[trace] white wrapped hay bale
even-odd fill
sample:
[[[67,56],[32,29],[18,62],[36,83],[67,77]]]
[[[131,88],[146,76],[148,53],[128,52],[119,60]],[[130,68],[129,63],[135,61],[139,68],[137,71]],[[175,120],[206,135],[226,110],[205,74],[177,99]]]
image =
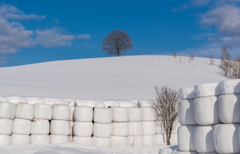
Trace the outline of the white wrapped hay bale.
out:
[[[14,97],[6,97],[8,101],[9,102],[14,104],[23,103],[27,103],[27,100],[25,98],[16,96],[12,96]]]
[[[30,136],[31,144],[49,144],[50,142],[50,136],[48,135],[32,135]]]
[[[106,101],[102,102],[107,108],[110,107],[119,107],[120,105],[117,101],[113,101],[109,100],[111,101]]]
[[[33,123],[29,120],[23,119],[16,119],[18,118],[14,119],[13,124],[13,133],[16,134],[29,135],[31,132],[31,123]]]
[[[207,125],[220,124],[221,122],[219,117],[218,108],[218,97],[214,96],[209,96],[211,97],[196,98],[194,102],[194,116],[197,123],[197,124],[202,125]]]
[[[31,134],[38,135],[48,135],[49,133],[49,122],[48,120],[40,119],[35,119],[32,121],[31,130]]]
[[[69,137],[66,135],[50,135],[50,141],[52,144],[57,143],[65,143],[69,142]]]
[[[218,153],[239,153],[240,151],[238,140],[238,130],[239,124],[218,124],[220,125],[215,125],[213,128],[213,136],[214,144],[215,148]]]
[[[198,152],[192,151],[187,152],[181,151],[176,151],[175,154],[198,154]]]
[[[52,135],[69,135],[70,131],[70,123],[68,121],[60,120],[52,120],[51,123],[50,131]]]
[[[93,146],[100,147],[110,147],[111,145],[111,139],[109,138],[105,138],[93,137]]]
[[[178,104],[178,115],[179,123],[183,125],[195,125],[197,124],[195,119],[194,116],[194,99],[189,99],[187,100],[181,100]]]
[[[138,101],[137,105],[140,107],[151,107],[152,106],[152,102],[150,101]]]
[[[224,94],[235,94],[240,93],[240,79],[232,79],[230,80],[225,80],[220,82],[220,87],[223,95]]]
[[[0,96],[0,103],[10,103],[10,101],[5,97]]]
[[[219,97],[218,104],[218,108],[220,120],[224,123],[228,124],[229,123],[240,123],[240,94],[229,94],[227,95],[222,95]]]
[[[93,134],[95,137],[102,138],[110,138],[111,134],[112,134],[112,123],[107,124],[95,123],[94,122]]]
[[[178,143],[177,139],[178,141],[177,136],[177,134],[171,134],[170,143],[173,144],[177,144]]]
[[[69,129],[69,134],[71,137],[74,133],[73,132],[73,128],[74,122],[73,121],[69,121],[70,128]]]
[[[74,119],[75,121],[84,122],[89,122],[93,120],[93,108],[91,107],[85,107],[81,106],[79,107],[75,107],[74,115],[73,113]]]
[[[93,130],[93,126],[92,122],[74,122],[73,129],[74,136],[85,137],[90,137],[92,134]]]
[[[142,123],[140,122],[128,122],[128,135],[131,136],[141,136],[143,134],[142,127]]]
[[[16,104],[9,103],[5,102],[1,102],[0,105],[0,118],[14,119],[16,111]]]
[[[13,125],[13,120],[9,119],[0,118],[0,134],[9,135],[13,134],[12,133]]]
[[[43,103],[39,104],[34,104],[35,109],[35,113],[34,118],[37,119],[44,119],[51,120],[52,118],[52,106],[48,104],[44,104]]]
[[[128,123],[126,122],[113,122],[112,125],[112,135],[115,136],[127,136],[128,134],[128,130],[129,132],[128,127]]]
[[[156,133],[159,134],[165,134],[165,130],[163,126],[163,123],[161,121],[157,121],[155,122],[156,128]]]
[[[180,98],[183,100],[189,99],[193,99],[196,98],[196,95],[194,87],[193,86],[191,87],[183,87],[179,89]]]
[[[37,104],[42,103],[40,104],[44,103],[44,102],[43,98],[35,97],[25,97],[25,98],[27,102],[27,103],[32,104]]]
[[[133,107],[138,107],[137,104],[131,101],[118,101],[118,102],[120,106],[120,107],[124,107],[128,108]]]
[[[154,135],[144,135],[142,136],[143,140],[143,145],[156,145],[156,136]]]
[[[76,107],[70,106],[69,107],[69,121],[73,121],[74,118],[73,117],[74,112],[75,108]]]
[[[127,136],[127,145],[130,146],[142,146],[143,144],[143,140],[142,136]]]
[[[111,147],[120,146],[127,146],[127,137],[123,136],[111,136]]]
[[[128,108],[118,107],[113,107],[112,110],[113,114],[113,118],[112,121],[117,122],[128,122],[129,117],[128,114]]]
[[[94,122],[100,123],[104,123],[107,124],[112,122],[113,113],[111,108],[102,108],[96,107],[98,108],[94,108]]]
[[[156,134],[156,129],[155,122],[153,121],[142,121],[142,125],[143,135],[152,135]]]
[[[134,122],[138,122],[142,121],[142,109],[137,107],[131,107],[133,108],[128,108],[129,121]]]
[[[82,144],[92,146],[93,143],[91,142],[93,142],[92,139],[93,141],[92,137],[82,137],[74,136],[73,138],[73,142]]]
[[[178,129],[177,137],[178,139],[178,149],[181,151],[196,151],[195,145],[194,142],[194,135],[195,127],[197,126],[180,126]]]
[[[30,144],[30,136],[28,135],[12,134],[11,139],[11,145],[26,145]]]
[[[54,104],[53,107],[53,112],[52,110],[53,116],[52,118],[56,120],[69,120],[70,111],[69,106],[61,104]]]
[[[9,135],[2,135],[1,133],[0,138],[0,146],[2,147],[3,146],[7,146],[11,144],[11,136]]]
[[[18,118],[32,120],[34,116],[34,105],[26,103],[19,103],[18,105],[17,103],[16,113],[15,117]]]
[[[222,92],[220,86],[220,82],[215,82],[217,83],[205,83],[197,85],[194,86],[195,92],[197,97],[201,97],[214,96],[222,95]]]
[[[196,126],[194,133],[194,138],[195,148],[197,152],[215,152],[216,150],[214,146],[213,135],[213,130],[212,132],[213,127],[212,129],[213,126]]]
[[[156,120],[156,116],[153,108],[149,107],[143,107],[141,108],[142,110],[142,120],[145,121],[155,121]]]
[[[47,104],[51,105],[58,104],[67,104],[64,100],[56,98],[43,98],[44,103]]]
[[[84,100],[76,100],[77,107],[78,106],[86,106],[94,108],[97,107],[103,108],[106,107],[103,103],[98,101]]]
[[[166,143],[166,136],[162,134],[156,134],[156,144],[161,144]]]

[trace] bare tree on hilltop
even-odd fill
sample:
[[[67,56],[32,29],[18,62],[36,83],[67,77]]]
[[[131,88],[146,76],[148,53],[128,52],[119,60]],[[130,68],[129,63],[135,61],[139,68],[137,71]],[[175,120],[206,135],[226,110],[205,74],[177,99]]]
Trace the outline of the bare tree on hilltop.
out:
[[[113,30],[113,31],[106,35],[107,36],[103,39],[103,43],[101,49],[102,51],[106,52],[106,55],[113,56],[119,56],[123,55],[131,49],[132,49],[133,45],[132,43],[131,45],[132,38],[127,35],[129,34],[127,34],[121,30]]]
[[[173,54],[175,59],[177,56],[176,52],[175,53],[175,50]]]
[[[209,59],[210,57],[210,64],[213,65],[214,63],[214,59],[213,54],[210,54]]]

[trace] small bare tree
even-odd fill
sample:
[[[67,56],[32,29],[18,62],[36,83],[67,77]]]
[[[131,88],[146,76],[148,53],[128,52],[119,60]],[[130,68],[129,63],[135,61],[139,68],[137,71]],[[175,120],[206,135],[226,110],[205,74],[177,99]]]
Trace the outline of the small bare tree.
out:
[[[174,58],[178,57],[177,56],[177,55],[174,50],[173,56],[174,54]]]
[[[213,65],[214,63],[213,53],[212,55],[211,53],[209,57],[210,59],[210,64]]]
[[[114,30],[108,34],[107,35],[103,40],[103,44],[102,45],[101,50],[106,52],[106,55],[113,56],[119,56],[124,54],[130,50],[133,46],[133,44],[131,44],[132,38],[127,35],[129,34],[127,34],[121,30]]]
[[[156,85],[155,90],[155,101],[152,101],[152,107],[155,112],[156,116],[156,119],[162,123],[166,133],[167,145],[168,145],[172,144],[170,142],[172,130],[175,129],[178,123],[178,103],[180,99],[180,97],[178,91],[175,90],[170,87],[165,86],[161,87],[157,87]]]
[[[192,60],[193,62],[194,58],[194,54],[191,54],[190,56],[190,60]]]
[[[226,75],[226,77],[231,74],[231,67],[232,65],[231,56],[230,54],[225,47],[223,49],[222,47],[221,61],[220,68],[222,71],[225,77]]]

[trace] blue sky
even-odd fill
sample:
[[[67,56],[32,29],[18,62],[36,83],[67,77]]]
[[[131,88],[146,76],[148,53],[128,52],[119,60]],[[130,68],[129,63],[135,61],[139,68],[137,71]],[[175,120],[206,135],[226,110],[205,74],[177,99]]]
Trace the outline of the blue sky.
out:
[[[121,29],[134,39],[132,41],[134,47],[127,55],[156,54],[172,54],[174,51],[182,55],[189,55],[192,53],[198,56],[208,57],[211,53],[218,59],[222,47],[227,47],[233,57],[239,55],[240,43],[240,0],[221,0],[217,1],[209,0],[185,0],[180,1],[176,0],[162,1],[156,0],[142,1],[128,0],[116,1],[104,0],[100,1],[96,0],[82,1],[68,1],[52,0],[48,1],[42,0],[25,0],[23,1],[9,0],[0,2],[0,64],[3,66],[12,66],[42,62],[48,61],[74,59],[105,57],[105,53],[100,50],[103,38],[111,31],[117,29]]]

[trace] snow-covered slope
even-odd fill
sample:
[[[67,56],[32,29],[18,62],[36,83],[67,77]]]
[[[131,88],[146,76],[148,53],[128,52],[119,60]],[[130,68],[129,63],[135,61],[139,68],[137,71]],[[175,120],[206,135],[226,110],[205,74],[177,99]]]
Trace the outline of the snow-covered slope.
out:
[[[157,56],[132,56],[116,57],[102,58],[88,59],[70,60],[49,62],[12,67],[6,67],[0,68],[0,95],[5,96],[11,96],[15,95],[20,96],[34,96],[47,97],[70,98],[80,99],[101,100],[149,100],[154,98],[154,86],[168,85],[177,89],[183,86],[188,86],[202,83],[219,81],[224,79],[218,67],[220,60],[215,59],[215,64],[211,67],[209,58],[196,58],[189,63],[188,57],[181,57],[173,58],[173,56]]]

